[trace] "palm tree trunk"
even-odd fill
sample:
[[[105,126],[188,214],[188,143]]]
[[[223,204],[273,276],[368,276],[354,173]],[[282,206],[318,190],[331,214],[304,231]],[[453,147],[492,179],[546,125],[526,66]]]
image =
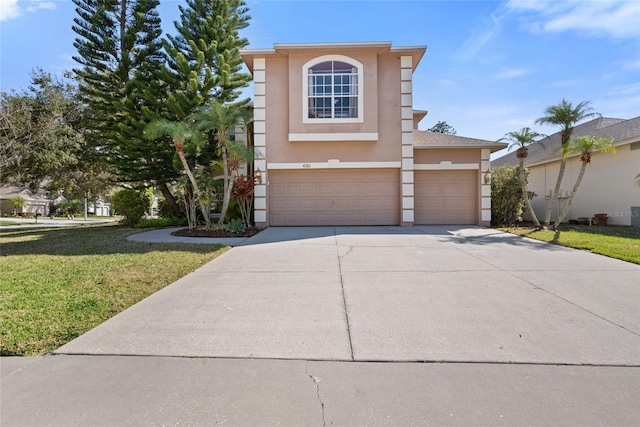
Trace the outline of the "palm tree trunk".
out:
[[[540,224],[535,213],[532,208],[528,195],[526,182],[525,178],[524,167],[524,159],[519,157],[519,176],[524,200],[527,211],[532,219],[536,227],[540,229]]]
[[[171,192],[166,183],[159,183],[158,187],[163,195],[167,206],[172,213],[177,216],[180,212],[180,208],[176,202],[174,195]]]
[[[581,168],[579,175],[573,188],[570,196],[562,212],[554,224],[553,228],[556,229],[564,218],[568,215],[569,210],[583,178],[586,169],[587,163],[583,162]]]
[[[227,155],[226,146],[222,145],[221,150],[223,165],[224,174],[223,185],[223,203],[221,208],[221,212],[219,220],[219,224],[223,224],[228,208],[230,200],[231,194],[231,179],[229,175],[229,169],[227,161]]]
[[[208,228],[210,221],[209,215],[204,202],[202,199],[200,190],[194,176],[193,175],[182,150],[178,150],[178,154],[184,169],[193,187],[195,195],[198,200],[201,211],[204,217],[206,227]]]
[[[565,172],[566,164],[566,159],[563,157],[561,160],[560,167],[554,190],[552,196],[548,202],[547,207],[545,214],[545,219],[544,223],[545,227],[549,227],[551,222],[551,215],[554,203],[557,204],[562,181]]]

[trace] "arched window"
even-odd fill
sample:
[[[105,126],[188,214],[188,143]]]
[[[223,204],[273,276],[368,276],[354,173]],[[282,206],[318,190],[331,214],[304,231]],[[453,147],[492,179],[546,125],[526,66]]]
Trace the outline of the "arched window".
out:
[[[339,55],[328,55],[309,61],[303,68],[303,91],[304,95],[303,104],[303,121],[308,123],[315,122],[362,122],[362,64],[350,58]]]

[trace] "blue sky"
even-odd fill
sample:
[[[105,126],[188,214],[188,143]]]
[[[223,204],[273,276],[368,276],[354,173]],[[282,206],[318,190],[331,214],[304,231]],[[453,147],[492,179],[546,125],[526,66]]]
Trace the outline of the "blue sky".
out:
[[[596,111],[608,117],[631,118],[640,115],[640,1],[544,1],[540,0],[482,1],[248,1],[252,21],[243,34],[249,39],[251,48],[270,48],[275,43],[389,41],[398,46],[428,45],[428,50],[414,75],[414,108],[430,111],[419,127],[425,130],[442,119],[457,129],[458,135],[493,140],[528,125],[548,135],[556,129],[533,126],[534,120],[542,115],[545,107],[566,98],[574,103],[589,99]],[[72,1],[0,0],[0,87],[3,91],[28,87],[30,69],[38,66],[55,74],[73,68],[73,34],[71,27],[75,13]],[[160,10],[165,32],[173,33],[173,21],[178,18],[178,6],[185,1],[162,0]]]

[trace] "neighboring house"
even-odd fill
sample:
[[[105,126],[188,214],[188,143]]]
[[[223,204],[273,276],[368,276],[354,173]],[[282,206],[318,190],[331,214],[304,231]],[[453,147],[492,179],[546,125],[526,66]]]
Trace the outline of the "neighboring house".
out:
[[[612,137],[618,154],[597,153],[592,156],[591,164],[587,166],[583,180],[572,205],[567,219],[590,218],[599,213],[608,213],[608,224],[640,226],[640,188],[635,177],[640,173],[640,117],[627,120],[611,118],[598,118],[576,126],[573,136],[595,135]],[[560,147],[560,132],[542,139],[540,143],[530,146],[525,165],[530,169],[529,182],[529,190],[535,192],[537,196],[531,202],[538,219],[543,220],[548,200],[555,186],[559,168],[561,154]],[[552,220],[557,218],[573,188],[581,167],[580,154],[574,154],[568,158],[565,174],[562,183],[558,205],[553,208]],[[517,165],[518,161],[514,151],[491,162],[493,167],[506,164]]]
[[[19,214],[30,213],[42,215],[49,215],[50,206],[55,203],[54,202],[47,193],[41,191],[35,194],[27,189],[9,185],[2,185],[0,188],[0,210],[4,216],[14,214],[14,208],[11,203],[11,199],[17,196],[21,196],[25,201],[25,205],[21,208],[15,210]]]
[[[87,208],[88,214],[98,216],[111,216],[111,204],[103,200],[100,196],[97,201],[88,203]]]
[[[426,111],[413,111],[412,75],[425,52],[426,47],[394,47],[388,42],[366,43],[275,44],[273,49],[241,51],[242,56],[254,78],[254,145],[259,154],[254,162],[254,170],[262,176],[255,188],[255,223],[261,226],[335,225],[489,224],[491,217],[490,183],[485,177],[491,152],[504,148],[505,144],[416,130]]]

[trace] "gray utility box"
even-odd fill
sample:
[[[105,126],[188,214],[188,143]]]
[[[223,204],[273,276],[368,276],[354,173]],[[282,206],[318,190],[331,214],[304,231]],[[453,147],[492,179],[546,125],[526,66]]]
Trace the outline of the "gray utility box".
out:
[[[635,227],[640,227],[640,206],[630,207],[631,213],[631,225]]]

